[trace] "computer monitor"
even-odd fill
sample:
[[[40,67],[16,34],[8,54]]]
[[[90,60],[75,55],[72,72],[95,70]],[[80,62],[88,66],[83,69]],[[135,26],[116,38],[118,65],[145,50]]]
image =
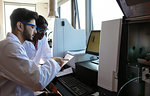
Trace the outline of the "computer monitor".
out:
[[[100,47],[99,49],[100,45],[100,30],[92,30],[89,37],[87,46],[86,51],[86,53],[98,56],[99,55],[99,51]]]

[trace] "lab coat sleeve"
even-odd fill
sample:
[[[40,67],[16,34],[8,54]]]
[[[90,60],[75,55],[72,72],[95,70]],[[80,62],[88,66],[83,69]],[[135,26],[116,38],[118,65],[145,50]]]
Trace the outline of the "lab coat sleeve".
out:
[[[48,41],[44,35],[43,39],[44,39],[42,43],[44,43],[43,54],[42,58],[45,62],[46,60],[51,58],[51,50],[49,46]]]
[[[23,46],[20,46],[16,44],[8,44],[3,51],[2,51],[4,55],[2,61],[1,67],[4,74],[3,78],[4,77],[18,84],[31,89],[31,90],[35,91],[43,89],[45,87],[46,87],[59,71],[60,69],[60,65],[59,67],[58,63],[51,59],[47,61],[41,66],[36,66],[38,65],[33,62],[35,61],[30,60],[27,55]]]

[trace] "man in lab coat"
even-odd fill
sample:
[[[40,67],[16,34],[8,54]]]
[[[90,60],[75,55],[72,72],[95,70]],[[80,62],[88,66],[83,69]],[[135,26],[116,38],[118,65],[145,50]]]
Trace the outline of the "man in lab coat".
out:
[[[42,66],[37,66],[37,64],[32,60],[30,60],[26,53],[26,51],[24,47],[22,45],[25,40],[29,40],[32,41],[35,34],[37,33],[36,28],[35,21],[38,17],[38,14],[35,12],[22,8],[19,8],[14,10],[10,17],[11,21],[12,33],[8,33],[6,39],[0,41],[0,96],[32,96],[35,94],[32,92],[36,91],[41,90],[46,87],[59,71],[61,68],[62,63],[63,65],[63,61],[61,58],[59,61],[59,65],[54,59],[50,59],[45,62]]]
[[[23,44],[23,45],[29,58],[35,62],[39,65],[39,64],[43,64],[43,61],[44,63],[47,59],[52,58],[56,60],[57,59],[59,59],[59,57],[51,57],[51,50],[50,48],[46,37],[45,34],[46,33],[48,29],[47,26],[48,28],[48,23],[44,17],[40,15],[39,14],[39,18],[36,20],[37,30],[37,34],[35,34],[35,35],[32,42],[31,41],[27,41],[27,39]],[[50,87],[55,88],[52,84],[53,83],[50,83]],[[52,89],[51,91],[53,91]]]
[[[33,60],[38,64],[42,64],[44,62],[48,59],[51,58],[51,50],[50,48],[46,37],[45,34],[48,29],[47,28],[48,24],[46,20],[43,16],[39,15],[39,17],[36,21],[37,29],[37,34],[35,34],[35,35],[32,42],[28,41],[25,41],[23,44],[23,45],[26,50],[28,57]]]

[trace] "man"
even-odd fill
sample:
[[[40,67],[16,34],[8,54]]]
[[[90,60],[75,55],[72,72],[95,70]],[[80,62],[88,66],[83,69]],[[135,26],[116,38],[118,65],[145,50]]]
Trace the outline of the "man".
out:
[[[45,34],[48,29],[47,26],[48,28],[48,23],[44,17],[40,15],[39,14],[39,18],[36,20],[37,30],[37,35],[36,33],[33,39],[31,43],[31,41],[25,41],[23,44],[23,45],[26,50],[26,52],[29,58],[31,59],[39,65],[40,63],[41,65],[43,61],[44,62],[48,59],[52,58],[56,60],[57,59],[60,57],[51,57],[51,50],[50,48],[46,37]],[[49,86],[56,90],[52,83],[50,83]],[[53,91],[52,89],[51,91]]]
[[[38,64],[41,64],[43,60],[44,62],[48,59],[51,58],[51,52],[50,48],[48,44],[47,38],[46,38],[45,34],[48,29],[47,28],[48,24],[44,17],[40,15],[39,14],[39,18],[36,20],[37,30],[37,34],[35,34],[35,35],[32,42],[28,41],[25,41],[23,44],[24,48],[25,47],[28,57],[33,60]]]
[[[59,71],[61,68],[62,63],[63,65],[63,60],[61,59],[59,59],[59,65],[55,60],[51,59],[47,60],[42,66],[37,66],[37,64],[33,61],[29,59],[26,53],[26,51],[24,47],[22,45],[25,40],[29,40],[31,41],[34,39],[33,38],[37,32],[36,29],[35,21],[38,17],[38,14],[35,12],[22,8],[19,8],[14,10],[10,17],[11,21],[12,33],[8,33],[6,40],[0,41],[0,89],[0,96],[32,96],[34,95],[33,91],[41,90],[45,87],[46,87]]]

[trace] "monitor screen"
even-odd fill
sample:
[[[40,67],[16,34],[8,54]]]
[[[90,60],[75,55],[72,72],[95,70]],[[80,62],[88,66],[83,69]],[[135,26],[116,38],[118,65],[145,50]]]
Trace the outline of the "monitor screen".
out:
[[[89,37],[87,46],[86,51],[86,53],[94,55],[97,55],[98,57],[99,53],[100,41],[100,30],[92,30]]]

